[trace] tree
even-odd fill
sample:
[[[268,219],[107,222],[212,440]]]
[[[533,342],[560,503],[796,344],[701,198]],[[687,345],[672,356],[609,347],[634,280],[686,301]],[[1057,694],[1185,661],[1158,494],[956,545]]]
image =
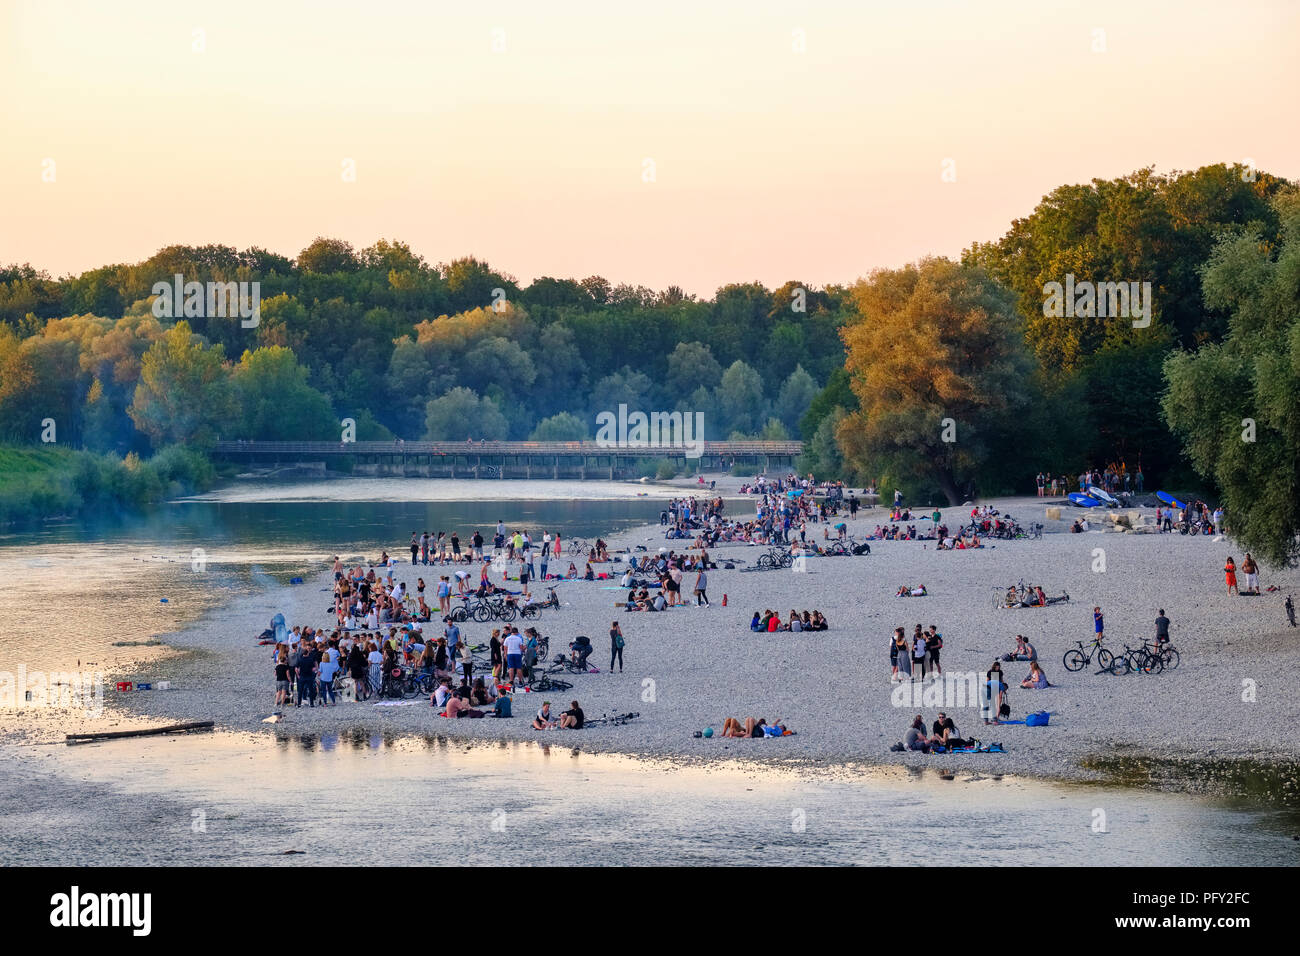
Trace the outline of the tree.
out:
[[[193,334],[187,322],[180,321],[153,344],[143,357],[140,377],[128,413],[138,429],[148,435],[155,445],[182,443],[204,446],[217,439],[221,424],[231,420],[235,407],[223,350],[220,345],[207,347],[200,337]]]
[[[1163,368],[1168,386],[1160,404],[1165,418],[1183,442],[1184,452],[1197,472],[1218,484],[1232,537],[1273,566],[1293,563],[1300,554],[1300,357],[1300,314],[1296,307],[1300,276],[1300,190],[1278,195],[1274,204],[1283,222],[1281,244],[1267,244],[1257,232],[1225,237],[1214,248],[1205,270],[1203,283],[1206,307],[1227,312],[1229,333],[1222,343],[1205,345],[1195,352],[1180,351],[1168,357]]]
[[[757,372],[743,361],[737,360],[724,373],[715,392],[716,407],[722,420],[728,429],[747,433],[756,430],[758,423],[767,419],[761,379]]]
[[[457,441],[467,437],[474,439],[504,440],[508,432],[508,422],[496,404],[489,398],[479,396],[475,391],[464,387],[457,387],[430,401],[426,407],[426,439],[432,441]]]
[[[245,351],[232,373],[231,380],[237,405],[235,437],[247,440],[322,440],[334,438],[340,431],[340,426],[325,395],[307,383],[307,370],[298,363],[292,351],[282,346]]]
[[[879,270],[853,287],[860,320],[846,327],[843,334],[848,351],[847,366],[860,409],[842,420],[837,433],[849,464],[864,473],[886,468],[904,478],[937,486],[952,505],[961,502],[959,487],[986,470],[995,471],[1013,446],[1014,414],[1025,405],[1031,361],[1023,346],[1022,329],[1011,294],[977,267],[959,265],[943,258],[929,258],[897,270]]]
[[[775,415],[783,424],[788,432],[798,434],[800,422],[819,393],[816,383],[801,365],[797,365],[784,382],[774,404]]]
[[[722,369],[707,345],[696,342],[679,342],[667,360],[667,383],[672,395],[686,395],[701,387],[712,389],[718,385],[722,376]]]
[[[578,416],[565,412],[561,412],[538,422],[528,438],[533,441],[544,441],[549,442],[586,440],[590,434],[587,424]]]
[[[361,267],[361,263],[355,253],[351,244],[343,240],[319,237],[300,252],[296,262],[300,271],[328,275],[343,272],[355,272]]]

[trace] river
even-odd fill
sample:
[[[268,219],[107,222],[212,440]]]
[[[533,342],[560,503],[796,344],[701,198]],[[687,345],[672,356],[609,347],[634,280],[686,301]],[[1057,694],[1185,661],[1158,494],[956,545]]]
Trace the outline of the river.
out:
[[[738,765],[674,765],[530,744],[467,747],[438,737],[282,737],[220,733],[67,747],[19,738],[0,746],[6,772],[0,790],[0,863],[491,863],[862,863],[1185,865],[1295,863],[1297,812],[1238,800],[1107,785],[1082,785],[988,776],[857,768],[786,770]],[[238,487],[203,498],[172,502],[144,517],[53,524],[0,537],[0,670],[121,665],[153,638],[219,608],[229,596],[285,585],[335,555],[376,557],[382,548],[400,557],[412,530],[491,531],[498,518],[508,525],[593,537],[657,519],[666,489],[598,484],[492,481],[479,500],[462,501],[466,483],[356,480],[302,486]],[[394,500],[402,488],[423,500]]]

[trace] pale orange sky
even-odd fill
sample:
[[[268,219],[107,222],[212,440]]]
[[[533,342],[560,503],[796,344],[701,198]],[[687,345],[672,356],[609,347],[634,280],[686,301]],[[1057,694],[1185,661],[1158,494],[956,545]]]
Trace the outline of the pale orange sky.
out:
[[[659,289],[674,284],[706,297],[727,281],[838,283],[930,253],[955,255],[972,241],[996,238],[1052,188],[1154,164],[1162,171],[1250,159],[1261,169],[1300,179],[1300,131],[1292,103],[1300,82],[1300,3],[1255,0],[1061,3],[924,0],[877,2],[428,2],[71,2],[0,0],[0,262],[28,262],[59,275],[113,262],[135,262],[172,243],[258,245],[292,256],[318,234],[347,239],[360,248],[382,237],[402,239],[433,263],[472,253],[526,282],[540,275],[581,278],[591,274]],[[944,159],[955,161],[956,182],[941,180]],[[654,161],[655,182],[643,182],[644,160]],[[355,183],[341,176],[346,159],[355,161]]]

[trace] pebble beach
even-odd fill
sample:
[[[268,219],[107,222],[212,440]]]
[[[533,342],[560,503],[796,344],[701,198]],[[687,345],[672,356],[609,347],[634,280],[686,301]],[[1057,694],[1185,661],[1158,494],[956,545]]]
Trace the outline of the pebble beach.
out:
[[[871,541],[871,555],[807,558],[802,569],[749,572],[765,547],[723,543],[709,552],[720,567],[708,575],[711,606],[629,613],[614,605],[627,594],[617,583],[623,564],[604,565],[614,580],[555,584],[562,605],[533,622],[559,652],[579,633],[591,636],[597,673],[570,676],[572,691],[515,694],[512,719],[448,720],[426,700],[286,708],[274,724],[273,650],[255,640],[277,611],[293,625],[332,626],[329,559],[302,571],[303,583],[237,599],[183,631],[159,636],[175,653],[151,663],[139,677],[169,681],[170,690],[108,696],[110,712],[153,722],[211,720],[220,728],[283,736],[331,733],[434,734],[465,741],[530,740],[585,750],[694,762],[743,760],[826,768],[866,764],[893,764],[1062,779],[1093,779],[1090,760],[1118,755],[1155,758],[1293,760],[1297,757],[1295,681],[1300,672],[1300,632],[1287,624],[1282,601],[1300,585],[1298,570],[1263,571],[1260,586],[1280,588],[1252,598],[1226,594],[1221,569],[1226,555],[1242,556],[1232,539],[1121,532],[1094,508],[1091,531],[1071,535],[1068,525],[1082,512],[1065,505],[1058,521],[1045,517],[1054,501],[1029,497],[988,502],[1023,523],[1044,522],[1042,538],[988,542],[979,550],[936,551],[933,541]],[[1106,616],[1107,645],[1117,651],[1152,639],[1157,611],[1165,608],[1182,665],[1159,674],[1099,675],[1092,666],[1071,674],[1060,663],[1065,650],[1092,637],[1092,608],[1099,605]],[[957,697],[962,680],[1013,649],[1017,633],[1031,639],[1053,688],[1019,689],[1029,665],[1004,662],[1013,721],[1043,709],[1051,714],[1049,726],[983,725],[977,701]],[[943,636],[943,685],[891,682],[887,644],[895,626],[936,625]],[[930,724],[941,709],[953,718],[961,735],[1003,744],[1006,753],[932,755],[890,752],[918,713]],[[575,698],[590,717],[635,711],[640,717],[622,726],[595,726],[579,731],[533,731],[529,721],[545,698],[561,711]],[[830,631],[751,633],[750,617],[764,610],[822,610]],[[780,721],[796,733],[779,739],[698,738],[694,732],[751,716]],[[993,591],[1022,580],[1071,601],[1044,608],[994,609]],[[690,542],[665,540],[658,524],[607,537],[611,550],[681,548]],[[861,540],[889,516],[878,507],[808,528],[811,539],[844,519]],[[625,636],[624,671],[608,673],[608,628],[617,618]],[[393,575],[413,589],[417,576],[436,582],[439,570],[397,561]],[[493,625],[469,621],[461,632],[472,644],[486,644]],[[728,497],[728,514],[751,516],[752,501]],[[940,509],[952,528],[970,513],[969,506]],[[926,585],[926,597],[895,598],[900,585]],[[403,555],[401,536],[395,536],[389,552]],[[686,575],[682,592],[689,600],[694,574]],[[442,633],[437,618],[425,633]]]

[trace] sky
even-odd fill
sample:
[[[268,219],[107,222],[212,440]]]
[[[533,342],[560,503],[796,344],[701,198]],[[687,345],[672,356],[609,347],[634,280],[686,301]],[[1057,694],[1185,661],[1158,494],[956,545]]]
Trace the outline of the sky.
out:
[[[26,262],[60,276],[111,263],[140,261],[167,244],[257,245],[291,257],[319,235],[346,239],[359,249],[381,238],[402,240],[432,263],[473,254],[525,283],[544,275],[680,288],[705,297],[729,282],[838,284],[927,255],[957,256],[970,242],[995,239],[1057,185],[1114,177],[1151,164],[1162,172],[1243,160],[1287,178],[1300,178],[1300,131],[1293,100],[1300,83],[1300,3],[1287,0],[1028,2],[905,0],[842,2],[503,2],[245,2],[0,0],[0,263]]]

